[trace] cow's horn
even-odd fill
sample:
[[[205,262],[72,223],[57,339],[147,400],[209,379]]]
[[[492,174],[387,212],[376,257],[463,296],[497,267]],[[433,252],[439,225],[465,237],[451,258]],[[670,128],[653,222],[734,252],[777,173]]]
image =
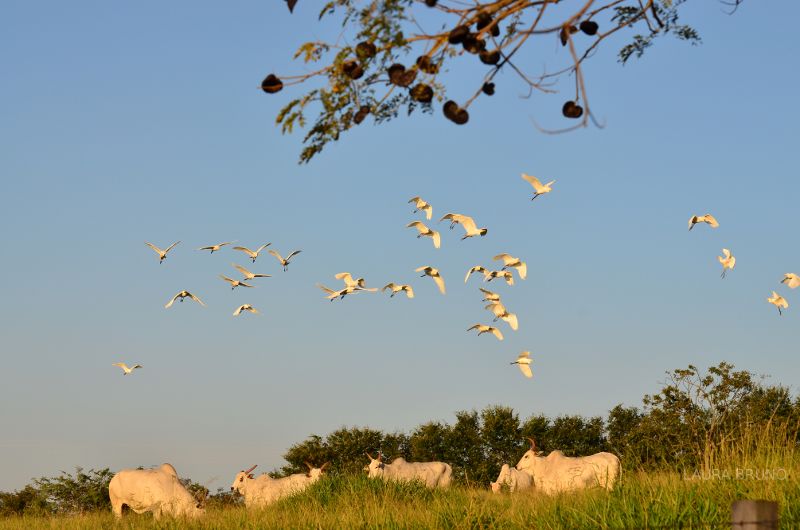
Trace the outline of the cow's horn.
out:
[[[249,475],[257,466],[258,465],[253,465],[252,467],[245,471],[243,472],[247,475]]]
[[[536,445],[535,440],[531,437],[526,438],[530,441],[531,445],[531,450],[535,451],[536,449]]]
[[[367,452],[365,452],[365,455],[371,460],[376,460]]]
[[[307,461],[304,461],[305,465],[310,469],[308,470],[313,470],[314,468],[314,466]]]
[[[324,471],[330,466],[331,462],[329,461],[327,462],[326,462],[320,467],[320,471]]]

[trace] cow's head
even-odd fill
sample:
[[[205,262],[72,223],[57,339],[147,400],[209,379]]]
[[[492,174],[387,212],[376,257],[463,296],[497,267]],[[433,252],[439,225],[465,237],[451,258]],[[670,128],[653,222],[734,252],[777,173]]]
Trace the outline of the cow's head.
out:
[[[521,471],[526,470],[532,470],[534,465],[541,456],[541,452],[537,450],[536,444],[534,439],[529,437],[528,439],[531,445],[530,449],[525,453],[516,465],[516,469]]]
[[[246,471],[242,471],[237,474],[233,483],[231,486],[231,491],[235,491],[243,495],[246,485],[247,481],[254,479],[252,472],[258,465],[254,465]]]
[[[309,469],[306,476],[312,479],[312,482],[314,482],[320,478],[323,473],[327,470],[330,465],[330,462],[326,462],[319,468],[314,467],[308,462],[304,462]]]
[[[369,477],[372,478],[382,476],[386,465],[383,461],[383,456],[381,452],[377,453],[377,458],[373,458],[369,453],[365,453],[370,460],[369,464],[366,468]]]

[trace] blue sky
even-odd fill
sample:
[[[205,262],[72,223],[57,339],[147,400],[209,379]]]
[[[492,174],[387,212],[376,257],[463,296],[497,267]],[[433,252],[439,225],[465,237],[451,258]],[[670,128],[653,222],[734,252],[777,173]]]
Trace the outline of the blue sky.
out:
[[[800,272],[795,189],[798,111],[790,94],[796,83],[794,26],[800,7],[786,3],[779,18],[770,6],[748,1],[731,17],[714,2],[690,3],[684,16],[705,39],[701,47],[665,40],[624,68],[614,60],[623,39],[614,40],[586,66],[590,102],[605,126],[552,137],[537,132],[530,120],[558,127],[564,94],[520,99],[523,89],[509,74],[499,75],[497,96],[475,101],[468,126],[457,127],[437,113],[373,127],[369,119],[307,165],[296,165],[303,133],[283,137],[273,124],[275,114],[301,87],[269,97],[256,88],[266,73],[303,71],[289,59],[299,43],[338,31],[315,22],[317,12],[302,0],[291,17],[282,2],[241,2],[229,10],[211,2],[72,3],[8,1],[0,5],[0,113],[1,263],[0,333],[3,368],[0,372],[0,490],[19,488],[33,478],[81,466],[118,468],[170,461],[184,475],[224,487],[242,466],[277,467],[289,444],[347,425],[406,431],[427,420],[452,421],[454,411],[501,403],[521,414],[604,414],[617,403],[639,405],[642,394],[657,391],[667,369],[729,361],[794,389],[799,376],[796,294],[778,284],[784,272]],[[463,273],[503,251],[528,261],[529,279],[510,288],[492,283],[521,323],[503,342],[464,332],[474,322],[488,322],[475,278],[465,287]],[[266,242],[283,253],[303,249],[285,274],[268,254],[249,268],[274,275],[247,292],[231,291],[217,275],[235,273],[230,262],[250,264],[228,249],[208,256],[193,249],[233,238],[250,247]],[[437,218],[450,210],[473,215],[489,234],[463,243],[445,227],[440,251],[403,226],[417,217],[405,201],[418,193],[432,204]],[[314,283],[334,285],[339,271],[350,271],[378,287],[389,281],[413,283],[416,299],[365,294],[329,304]],[[521,171],[557,181],[554,192],[532,204]],[[453,74],[451,97],[461,102],[472,94],[480,69]],[[412,269],[425,264],[439,267],[449,287],[444,298]],[[525,381],[509,363],[522,350],[533,351],[535,378]],[[181,288],[196,292],[209,307],[183,304],[166,311],[162,305]],[[718,217],[721,228],[685,231],[688,217],[710,211]],[[737,267],[723,282],[716,258],[724,246],[735,252]],[[793,304],[782,318],[765,300],[774,288]],[[183,240],[162,266],[143,241],[163,246]],[[562,58],[556,44],[547,53],[528,57],[533,70]],[[124,379],[111,363],[122,360],[146,366]],[[233,308],[248,301],[264,314],[232,319]]]

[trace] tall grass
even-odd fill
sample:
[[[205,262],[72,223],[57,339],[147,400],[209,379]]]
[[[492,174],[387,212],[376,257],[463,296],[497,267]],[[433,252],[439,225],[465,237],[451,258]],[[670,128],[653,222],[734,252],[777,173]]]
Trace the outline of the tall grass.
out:
[[[533,528],[540,529],[705,528],[728,528],[731,502],[744,498],[773,500],[779,502],[781,523],[784,528],[800,527],[800,460],[795,443],[797,431],[784,426],[741,429],[740,436],[708,448],[701,469],[694,471],[648,473],[623,469],[621,480],[612,492],[594,490],[548,497],[531,492],[493,494],[486,489],[459,486],[440,491],[432,491],[416,483],[386,483],[352,475],[326,477],[301,494],[284,500],[264,509],[226,508],[209,509],[205,517],[195,521],[165,519],[156,523],[150,515],[127,514],[117,523],[110,512],[68,517],[21,517],[0,519],[0,529],[102,529],[189,528],[206,529],[363,528],[392,529],[396,528],[493,529]]]

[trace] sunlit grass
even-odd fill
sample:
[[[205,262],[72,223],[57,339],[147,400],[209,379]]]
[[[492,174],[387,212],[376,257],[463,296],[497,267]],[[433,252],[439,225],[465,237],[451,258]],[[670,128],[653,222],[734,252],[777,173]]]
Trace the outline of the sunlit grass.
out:
[[[70,517],[33,517],[11,518],[0,521],[0,529],[61,528],[67,529],[94,528],[331,528],[539,528],[543,529],[620,528],[672,525],[688,528],[724,524],[729,521],[731,502],[741,498],[753,498],[779,501],[782,521],[785,525],[800,524],[800,486],[796,468],[787,469],[786,479],[776,480],[750,480],[733,477],[689,480],[676,473],[630,473],[625,475],[616,489],[609,494],[599,490],[549,497],[523,492],[515,494],[493,494],[487,490],[457,487],[444,491],[431,491],[418,484],[388,484],[361,477],[327,477],[304,493],[285,500],[265,509],[248,511],[244,508],[209,509],[204,519],[193,521],[163,519],[157,523],[148,515],[127,514],[118,524],[110,512]]]
[[[529,528],[546,529],[678,527],[685,528],[725,527],[729,522],[731,502],[745,498],[778,501],[780,508],[780,518],[783,528],[800,527],[800,458],[794,442],[796,433],[792,430],[768,427],[745,431],[737,444],[725,444],[709,448],[702,468],[696,471],[649,473],[623,470],[622,477],[612,492],[594,490],[549,497],[530,492],[494,495],[487,489],[455,486],[447,490],[430,490],[417,483],[386,483],[361,476],[332,476],[324,478],[302,493],[260,510],[247,510],[243,507],[209,508],[204,518],[195,521],[164,519],[156,523],[150,515],[126,514],[120,522],[109,512],[63,517],[14,517],[0,520],[0,529],[196,528],[200,529],[369,528],[479,528],[496,529]]]

